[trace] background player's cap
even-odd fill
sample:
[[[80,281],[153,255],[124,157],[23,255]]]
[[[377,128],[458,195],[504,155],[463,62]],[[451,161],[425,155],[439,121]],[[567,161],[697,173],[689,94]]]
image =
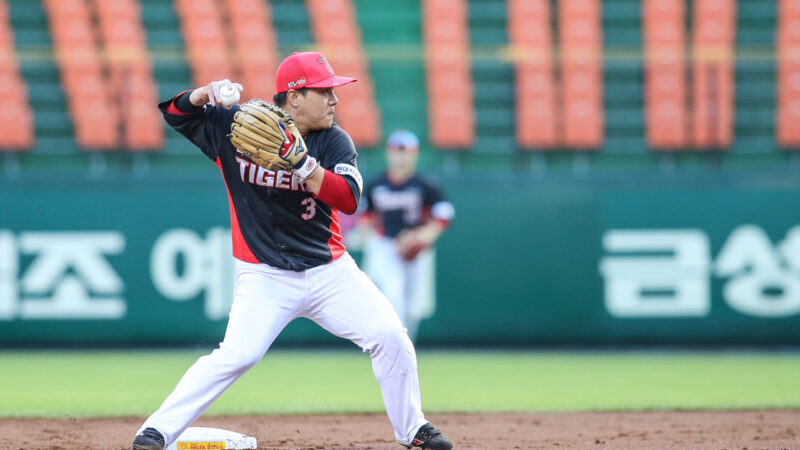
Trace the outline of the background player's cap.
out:
[[[401,129],[391,133],[387,140],[386,147],[392,149],[415,150],[419,150],[419,139],[412,131]]]
[[[315,88],[327,88],[336,87],[356,81],[356,78],[336,76],[330,64],[320,52],[295,52],[283,60],[276,71],[276,92],[281,93],[293,89],[300,89],[304,87]]]

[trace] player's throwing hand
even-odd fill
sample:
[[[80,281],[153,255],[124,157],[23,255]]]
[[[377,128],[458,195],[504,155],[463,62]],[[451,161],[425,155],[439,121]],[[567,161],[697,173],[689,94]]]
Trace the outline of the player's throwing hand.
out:
[[[189,99],[192,104],[196,106],[202,106],[206,104],[213,106],[223,106],[228,109],[231,109],[233,103],[226,100],[222,93],[223,88],[230,89],[232,88],[239,92],[243,91],[243,86],[239,83],[232,82],[227,78],[222,80],[214,81],[201,88],[193,90]]]

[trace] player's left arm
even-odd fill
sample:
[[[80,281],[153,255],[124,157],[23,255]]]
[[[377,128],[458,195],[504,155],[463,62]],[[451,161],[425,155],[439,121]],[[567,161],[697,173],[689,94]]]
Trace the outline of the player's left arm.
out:
[[[425,184],[425,194],[424,201],[426,208],[430,208],[430,219],[418,228],[421,237],[428,245],[432,245],[449,226],[455,215],[455,209],[451,202],[448,201],[442,189],[428,179]]]
[[[325,144],[325,154],[320,156],[321,170],[317,170],[311,177],[305,180],[306,185],[315,197],[330,206],[337,209],[346,214],[352,214],[356,212],[360,200],[363,187],[363,181],[357,166],[357,154],[354,144],[348,135],[340,129],[334,128],[329,132],[329,136]]]

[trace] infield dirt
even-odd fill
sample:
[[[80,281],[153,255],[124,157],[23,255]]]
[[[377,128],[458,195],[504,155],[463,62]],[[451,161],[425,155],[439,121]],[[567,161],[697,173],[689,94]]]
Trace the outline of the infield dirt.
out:
[[[740,450],[800,448],[798,429],[800,410],[771,411],[584,413],[554,413],[446,414],[432,415],[428,418],[452,439],[457,449],[716,449]],[[260,449],[402,449],[392,438],[392,429],[385,415],[299,415],[295,416],[253,416],[200,418],[195,425],[230,429],[257,437]],[[0,449],[129,449],[134,434],[142,422],[142,418],[100,419],[6,419],[0,420]]]

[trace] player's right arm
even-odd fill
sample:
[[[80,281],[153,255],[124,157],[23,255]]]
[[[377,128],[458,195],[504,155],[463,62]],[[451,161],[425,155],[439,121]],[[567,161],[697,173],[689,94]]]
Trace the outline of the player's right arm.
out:
[[[182,92],[173,98],[158,105],[164,116],[166,122],[200,148],[209,158],[213,159],[219,156],[220,143],[227,139],[233,115],[238,108],[228,109],[216,106],[221,104],[219,91],[221,87],[230,84],[238,88],[242,86],[227,80],[220,80],[196,89]],[[211,107],[205,107],[208,103]]]

